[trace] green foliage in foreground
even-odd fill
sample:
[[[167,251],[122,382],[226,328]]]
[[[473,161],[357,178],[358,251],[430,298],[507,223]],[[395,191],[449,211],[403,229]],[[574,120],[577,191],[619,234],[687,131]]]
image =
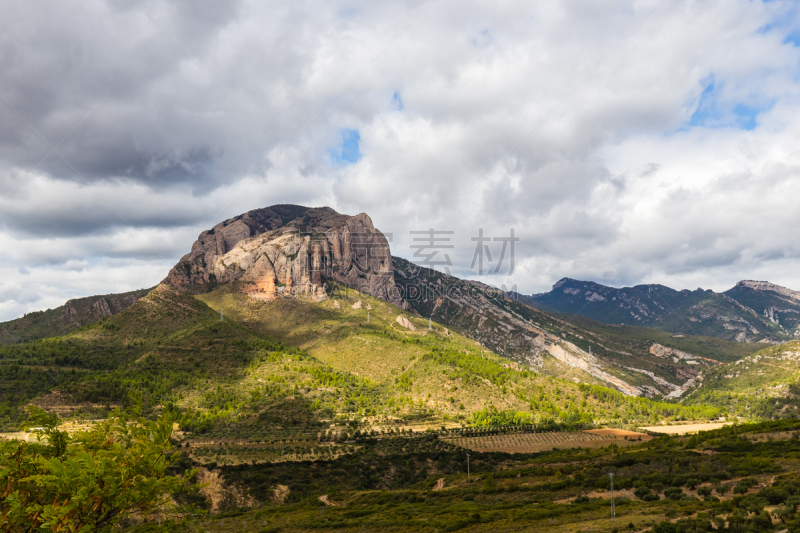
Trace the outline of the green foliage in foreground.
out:
[[[468,531],[472,532],[567,531],[621,532],[650,530],[667,533],[702,531],[757,532],[800,531],[800,440],[793,434],[800,429],[800,421],[783,420],[737,427],[727,427],[689,437],[662,437],[626,448],[570,449],[535,454],[471,453],[470,460],[471,478],[466,477],[466,454],[433,434],[356,439],[356,452],[330,460],[236,465],[217,467],[229,486],[243,490],[257,501],[255,509],[237,509],[234,504],[223,508],[222,513],[198,519],[194,524],[179,523],[159,525],[160,530],[202,530],[210,533],[331,531],[344,532]],[[617,522],[610,521],[609,509],[608,472],[615,472],[614,489],[629,491],[616,494]],[[285,499],[274,497],[277,486],[285,487]],[[323,495],[337,505],[327,506],[318,499]],[[443,477],[445,490],[433,490]],[[134,528],[138,531],[153,531],[147,525]]]
[[[55,415],[47,415],[43,410],[31,408],[29,425],[38,426],[30,433],[36,437],[36,442],[0,441],[0,531],[30,531],[36,529],[79,531],[86,533],[108,531],[134,514],[144,517],[171,512],[187,513],[189,508],[177,509],[171,496],[190,488],[190,481],[197,471],[185,471],[182,477],[175,476],[170,470],[177,456],[170,456],[173,419],[165,415],[154,422],[116,409],[106,420],[95,425],[89,430],[70,434],[57,428],[58,420]]]

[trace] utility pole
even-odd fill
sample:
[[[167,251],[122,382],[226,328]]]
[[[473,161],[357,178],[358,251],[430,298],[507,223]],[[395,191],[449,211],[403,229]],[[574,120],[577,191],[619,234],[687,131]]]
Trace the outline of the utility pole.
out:
[[[223,319],[223,310],[221,307],[220,312],[220,320],[222,323]]]
[[[370,314],[368,309],[368,314],[367,321],[369,324],[369,316]]]
[[[429,317],[429,330],[431,330],[432,329],[431,324],[431,317]]]
[[[468,451],[466,454],[467,458],[467,462],[468,478],[468,482],[470,482],[470,470],[469,461],[470,455]]]
[[[609,473],[611,488],[611,519],[613,523],[615,520],[615,510],[614,495],[613,482],[614,474],[615,473],[611,472]]]

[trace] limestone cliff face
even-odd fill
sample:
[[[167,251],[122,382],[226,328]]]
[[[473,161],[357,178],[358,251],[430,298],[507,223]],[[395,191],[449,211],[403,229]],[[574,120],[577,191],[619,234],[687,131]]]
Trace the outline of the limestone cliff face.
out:
[[[389,244],[384,235],[374,227],[370,218],[365,214],[350,216],[339,214],[329,208],[309,208],[291,205],[279,205],[249,212],[221,223],[201,234],[189,253],[171,270],[164,282],[176,288],[196,293],[206,292],[220,283],[241,282],[237,286],[256,299],[270,300],[279,297],[304,295],[320,299],[326,297],[326,281],[332,280],[347,284],[371,295],[400,306],[405,305],[395,287]]]

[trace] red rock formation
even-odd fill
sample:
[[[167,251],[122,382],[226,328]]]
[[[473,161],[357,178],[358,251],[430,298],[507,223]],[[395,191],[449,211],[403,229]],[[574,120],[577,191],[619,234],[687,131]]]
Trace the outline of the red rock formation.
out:
[[[351,216],[339,214],[329,208],[311,208],[281,205],[249,212],[224,222],[201,234],[189,253],[171,270],[164,282],[174,287],[196,293],[208,292],[219,283],[238,281],[250,282],[241,289],[262,299],[270,299],[280,295],[303,295],[324,298],[326,280],[335,280],[397,305],[405,305],[395,287],[391,256],[388,241],[366,214]]]

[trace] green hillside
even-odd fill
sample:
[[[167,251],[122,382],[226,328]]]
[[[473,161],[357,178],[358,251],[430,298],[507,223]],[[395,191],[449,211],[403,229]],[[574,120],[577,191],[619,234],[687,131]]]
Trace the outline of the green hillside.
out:
[[[480,345],[433,322],[422,320],[392,305],[360,293],[342,290],[342,296],[319,302],[297,299],[280,299],[270,302],[254,300],[236,291],[223,287],[198,298],[214,309],[245,324],[254,331],[300,348],[316,360],[374,384],[374,400],[362,400],[370,405],[358,412],[379,417],[388,415],[468,422],[475,412],[488,410],[513,413],[521,421],[542,421],[548,419],[579,421],[594,420],[615,423],[632,423],[634,419],[648,420],[655,414],[647,409],[658,404],[611,393],[616,408],[608,410],[583,387],[567,377],[592,379],[576,370],[560,379],[540,375],[491,352]],[[398,325],[396,320],[401,314],[417,327],[415,332]],[[352,307],[361,301],[361,309]]]
[[[418,329],[412,332],[396,323],[400,309],[362,294],[352,293],[349,299],[329,299],[322,302],[280,299],[267,304],[223,288],[201,297],[211,304],[161,285],[124,312],[61,337],[0,348],[0,415],[6,428],[24,418],[22,407],[30,401],[66,413],[86,417],[96,416],[110,406],[125,403],[131,394],[140,395],[150,411],[169,405],[186,413],[188,425],[210,430],[241,418],[243,424],[290,400],[298,411],[295,423],[337,418],[362,424],[508,422],[543,423],[549,420],[573,423],[605,422],[619,425],[665,418],[708,418],[716,413],[700,407],[687,408],[626,397],[603,388],[539,375],[490,352],[467,338],[409,316]],[[354,301],[362,301],[362,309],[352,309]],[[219,308],[226,317],[220,321]]]
[[[735,412],[740,416],[747,418],[795,418],[800,416],[800,341],[794,341],[789,343],[763,349],[738,361],[724,365],[707,372],[701,384],[686,397],[683,403],[689,405],[711,405]]]
[[[28,313],[22,317],[6,322],[0,323],[0,343],[8,344],[64,335],[76,330],[80,327],[115,314],[127,308],[139,299],[147,294],[151,289],[141,289],[131,292],[73,299],[54,309],[50,309]]]

